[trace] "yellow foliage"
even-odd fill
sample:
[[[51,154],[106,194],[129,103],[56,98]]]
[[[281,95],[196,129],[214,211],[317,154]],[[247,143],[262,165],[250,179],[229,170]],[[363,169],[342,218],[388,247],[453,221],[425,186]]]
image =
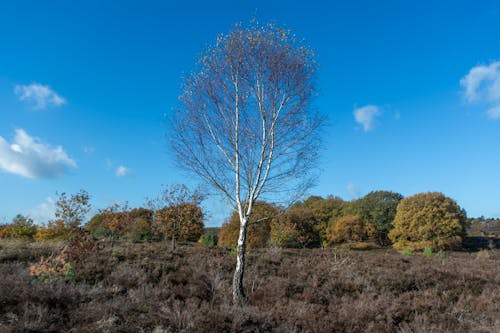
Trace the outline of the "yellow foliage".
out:
[[[203,221],[203,215],[201,210],[197,205],[190,203],[183,203],[171,206],[158,210],[155,215],[155,226],[160,233],[165,237],[173,237],[177,240],[182,241],[188,241],[195,242],[200,238],[203,233],[204,226]]]
[[[329,243],[331,244],[347,242],[359,242],[367,240],[374,236],[376,230],[373,224],[365,222],[363,219],[358,216],[354,216],[350,215],[350,216],[341,217],[329,226],[326,231],[326,236]]]
[[[438,192],[420,193],[404,199],[398,204],[393,230],[389,233],[389,237],[393,243],[393,246],[397,249],[411,248],[416,249],[422,249],[429,247],[435,250],[459,247],[465,235],[466,219],[465,211],[459,207],[455,201]]]
[[[279,209],[274,205],[261,201],[255,203],[247,228],[247,238],[246,243],[248,248],[260,248],[265,247],[268,245],[270,238],[270,225],[272,218],[279,214]],[[239,236],[240,221],[238,212],[234,211],[229,221],[223,223],[218,235],[218,245],[222,247],[235,247]]]
[[[36,234],[32,237],[35,241],[58,240],[66,240],[71,238],[73,234],[72,230],[66,226],[63,220],[57,220],[55,221],[49,221],[48,225],[46,226],[39,227]]]

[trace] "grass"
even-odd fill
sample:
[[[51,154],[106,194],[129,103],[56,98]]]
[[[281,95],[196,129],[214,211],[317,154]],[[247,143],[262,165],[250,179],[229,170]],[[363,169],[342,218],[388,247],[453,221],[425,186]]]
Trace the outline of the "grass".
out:
[[[231,306],[231,281],[235,260],[229,250],[205,248],[193,245],[184,245],[172,251],[169,243],[134,243],[128,242],[104,243],[94,247],[74,262],[72,280],[50,279],[43,282],[29,276],[29,266],[39,261],[40,256],[49,256],[61,250],[62,244],[11,242],[1,240],[0,245],[0,332],[97,332],[397,332],[492,332],[500,330],[499,310],[500,298],[499,250],[486,250],[488,255],[464,252],[447,252],[445,257],[404,256],[394,250],[356,251],[344,249],[260,249],[249,252],[245,282],[249,304],[241,308]]]

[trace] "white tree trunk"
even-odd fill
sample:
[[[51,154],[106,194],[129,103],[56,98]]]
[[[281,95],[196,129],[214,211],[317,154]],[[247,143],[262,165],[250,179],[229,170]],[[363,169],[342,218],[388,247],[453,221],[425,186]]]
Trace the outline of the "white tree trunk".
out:
[[[243,279],[245,267],[246,241],[247,226],[248,220],[248,215],[245,215],[240,222],[240,228],[239,235],[236,252],[237,260],[236,268],[234,273],[233,280],[233,301],[235,305],[244,303],[246,298],[244,291],[243,284]]]

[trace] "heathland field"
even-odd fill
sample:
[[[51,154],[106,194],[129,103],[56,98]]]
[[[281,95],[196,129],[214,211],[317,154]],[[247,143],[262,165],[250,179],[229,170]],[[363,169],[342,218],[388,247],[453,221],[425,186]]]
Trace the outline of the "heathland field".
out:
[[[82,239],[65,248],[65,243],[49,242],[26,242],[15,240],[0,240],[0,332],[300,332],[498,332],[500,328],[498,305],[500,301],[500,253],[498,248],[434,254],[409,252],[404,255],[392,249],[361,251],[334,249],[249,249],[244,283],[247,291],[248,303],[240,307],[232,306],[231,287],[235,261],[234,251],[220,248],[207,248],[197,244],[182,244],[173,250],[168,242],[94,241]]]

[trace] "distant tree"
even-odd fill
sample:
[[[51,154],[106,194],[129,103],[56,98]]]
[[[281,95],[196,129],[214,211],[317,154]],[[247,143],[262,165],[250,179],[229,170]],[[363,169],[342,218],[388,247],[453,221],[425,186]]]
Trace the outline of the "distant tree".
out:
[[[125,238],[136,241],[146,239],[150,239],[152,235],[153,213],[151,209],[141,207],[130,209],[128,203],[122,204],[116,203],[102,210],[91,218],[89,222],[85,225],[85,229],[97,237]]]
[[[390,242],[388,235],[392,228],[392,224],[396,214],[396,210],[399,203],[403,198],[402,194],[388,191],[373,191],[361,198],[350,203],[346,207],[345,212],[350,215],[357,215],[366,222],[372,224],[375,228],[375,238],[379,245],[388,245]]]
[[[316,225],[316,221],[312,212],[309,208],[297,206],[298,207],[292,207],[283,214],[273,220],[271,224],[271,239],[272,243],[280,247],[304,248],[305,247],[319,247],[320,243],[320,237],[318,232],[315,227]]]
[[[67,228],[72,228],[79,227],[84,220],[91,208],[90,199],[89,193],[84,190],[80,190],[79,192],[68,197],[65,192],[59,193],[61,194],[55,193],[59,196],[55,204],[56,208],[55,214],[56,220],[62,221]]]
[[[311,209],[313,215],[316,222],[315,225],[315,229],[319,235],[321,244],[323,244],[327,241],[326,234],[326,230],[330,222],[336,220],[344,215],[344,211],[346,206],[346,202],[339,197],[330,196],[324,199],[324,198],[316,196],[312,196],[303,202],[305,207]]]
[[[427,247],[434,249],[438,249],[455,248],[460,246],[465,235],[467,218],[464,210],[452,199],[438,192],[430,192],[428,193],[420,193],[404,199],[398,205],[395,219],[393,223],[394,227],[389,234],[395,248],[400,249],[410,248],[417,249],[423,249]]]
[[[203,216],[201,208],[192,203],[181,203],[177,205],[173,205],[157,210],[155,216],[155,222],[158,229],[164,237],[168,237],[172,239],[173,245],[175,241],[182,241],[197,242],[203,233],[204,226],[203,221]]]
[[[356,242],[365,241],[373,237],[375,230],[374,226],[361,218],[360,216],[355,216],[349,215],[340,218],[329,225],[326,232],[327,239],[330,245],[338,243],[351,242]]]
[[[166,235],[171,238],[172,249],[174,249],[176,240],[191,241],[197,241],[203,232],[203,214],[200,205],[206,197],[201,188],[191,189],[183,184],[172,184],[174,185],[165,186],[157,197],[148,200],[148,206],[153,210],[154,218],[154,229],[163,239]],[[186,232],[191,232],[191,235],[187,235]]]
[[[248,223],[247,238],[247,246],[250,248],[260,248],[265,247],[269,244],[270,238],[270,227],[272,219],[277,217],[280,213],[279,208],[272,204],[262,201],[257,201],[254,206],[253,212]],[[239,234],[240,221],[238,212],[235,210],[229,220],[223,224],[219,232],[219,246],[226,247],[236,247]]]
[[[81,190],[75,194],[68,196],[65,192],[59,193],[55,192],[58,198],[55,204],[56,208],[55,215],[55,219],[49,221],[46,226],[41,226],[34,237],[37,240],[66,240],[75,236],[79,231],[81,225],[91,208],[90,197],[88,193],[84,190]]]
[[[209,232],[204,234],[203,234],[198,241],[202,246],[212,248],[216,247],[218,244],[218,237],[216,233]]]
[[[29,239],[33,239],[34,235],[37,233],[38,229],[33,220],[29,217],[19,214],[14,217],[10,226],[12,230],[14,238]]]
[[[207,50],[200,59],[200,68],[184,81],[181,106],[173,118],[171,141],[180,166],[192,172],[227,198],[238,212],[240,223],[233,288],[233,300],[237,305],[245,300],[243,285],[247,228],[256,200],[266,193],[280,198],[301,193],[311,185],[311,171],[315,169],[318,152],[318,133],[322,120],[309,106],[314,93],[315,65],[312,50],[297,41],[290,31],[271,25],[261,25],[254,23],[246,28],[238,25],[228,34],[219,36],[215,45]]]

